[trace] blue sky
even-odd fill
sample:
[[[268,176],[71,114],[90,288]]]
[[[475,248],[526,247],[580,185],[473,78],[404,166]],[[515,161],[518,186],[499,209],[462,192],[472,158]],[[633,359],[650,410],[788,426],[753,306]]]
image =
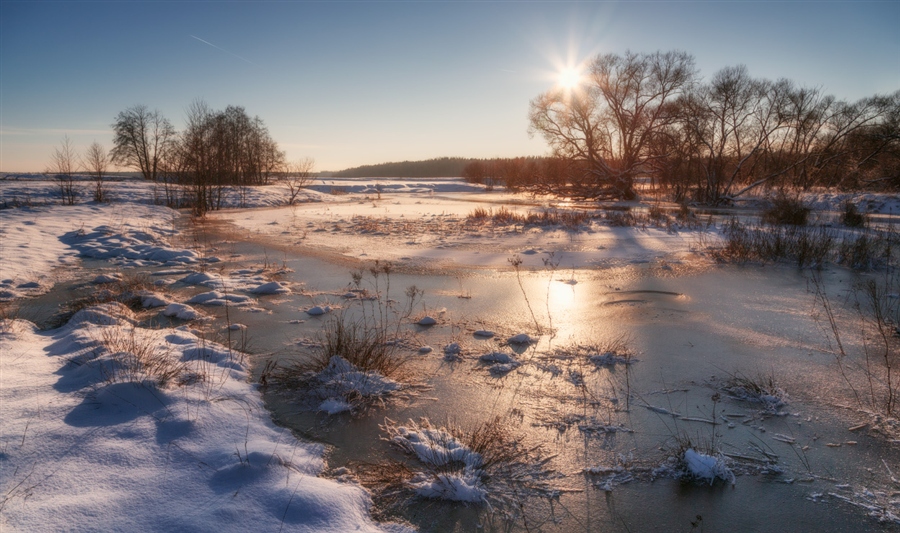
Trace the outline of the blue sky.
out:
[[[552,86],[560,68],[600,53],[681,49],[692,54],[702,75],[708,77],[727,65],[746,64],[754,77],[786,78],[848,100],[900,90],[900,1],[813,1],[633,1],[629,2],[409,1],[228,1],[0,1],[0,6],[0,171],[41,171],[66,133],[80,152],[95,140],[111,149],[111,123],[118,112],[137,103],[158,109],[179,128],[189,104],[200,97],[217,110],[233,103],[262,118],[288,158],[314,157],[319,170],[336,170],[358,165],[446,156],[489,157],[545,154],[544,140],[527,136],[528,102]]]

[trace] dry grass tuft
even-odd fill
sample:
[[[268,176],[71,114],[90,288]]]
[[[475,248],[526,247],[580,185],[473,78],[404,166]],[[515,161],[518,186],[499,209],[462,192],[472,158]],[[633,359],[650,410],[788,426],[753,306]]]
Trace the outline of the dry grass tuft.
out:
[[[405,371],[412,354],[401,352],[392,330],[364,318],[353,320],[349,315],[342,313],[326,323],[317,347],[312,349],[307,358],[285,367],[274,368],[265,376],[267,384],[276,384],[282,392],[301,392],[300,400],[305,408],[325,411],[332,414],[344,411],[358,412],[367,407],[381,403],[405,387],[398,382],[409,377]]]
[[[777,384],[773,374],[765,375],[759,374],[752,378],[741,374],[734,374],[729,377],[721,387],[722,391],[732,398],[737,400],[761,404],[766,413],[776,413],[786,404],[787,394]]]
[[[125,382],[142,383],[148,380],[155,382],[159,387],[164,388],[172,384],[182,385],[188,382],[195,382],[199,380],[197,373],[191,371],[187,362],[178,359],[167,347],[167,343],[162,340],[159,332],[131,326],[122,327],[120,326],[102,327],[96,340],[100,347],[108,353],[113,364],[100,367],[105,374],[104,378],[108,382]]]
[[[469,428],[463,428],[454,424],[435,426],[425,418],[417,422],[409,421],[403,426],[387,419],[381,429],[387,434],[386,439],[410,457],[412,462],[408,464],[393,462],[381,469],[369,469],[362,478],[364,484],[376,489],[376,499],[395,509],[418,499],[425,499],[481,505],[490,510],[503,512],[510,518],[515,518],[522,509],[523,499],[530,496],[547,495],[553,491],[549,486],[549,480],[559,475],[546,467],[551,458],[544,458],[540,447],[527,447],[505,417],[497,416]]]
[[[503,205],[495,210],[488,208],[478,207],[468,214],[465,220],[467,224],[476,223],[483,224],[489,222],[498,226],[505,226],[516,225],[536,227],[563,227],[569,229],[576,229],[590,223],[595,217],[587,211],[580,210],[546,209],[536,212],[530,212],[526,214],[516,213]]]

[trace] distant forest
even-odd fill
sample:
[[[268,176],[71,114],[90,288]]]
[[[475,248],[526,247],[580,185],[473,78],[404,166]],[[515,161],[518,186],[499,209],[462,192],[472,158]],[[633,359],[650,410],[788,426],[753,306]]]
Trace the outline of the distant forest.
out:
[[[420,161],[391,162],[373,165],[366,165],[333,172],[320,172],[319,177],[351,177],[384,178],[394,177],[401,178],[462,177],[464,169],[468,164],[476,160],[471,158],[444,157]]]

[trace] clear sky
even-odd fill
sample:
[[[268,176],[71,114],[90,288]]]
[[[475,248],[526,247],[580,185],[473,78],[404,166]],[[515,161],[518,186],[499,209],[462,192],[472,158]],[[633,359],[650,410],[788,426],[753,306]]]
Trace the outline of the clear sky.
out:
[[[337,170],[357,165],[448,156],[479,157],[541,155],[547,150],[542,138],[527,136],[528,101],[554,85],[556,73],[565,66],[604,52],[684,50],[692,54],[702,75],[708,77],[727,65],[746,64],[752,75],[772,79],[784,77],[848,100],[900,90],[900,1],[629,1],[625,2],[507,1],[77,1],[0,1],[0,171],[41,171],[66,133],[81,152],[94,140],[112,148],[111,124],[119,111],[139,103],[159,110],[180,129],[188,104],[200,97],[217,110],[233,103],[262,118],[288,158],[315,157],[318,170]]]

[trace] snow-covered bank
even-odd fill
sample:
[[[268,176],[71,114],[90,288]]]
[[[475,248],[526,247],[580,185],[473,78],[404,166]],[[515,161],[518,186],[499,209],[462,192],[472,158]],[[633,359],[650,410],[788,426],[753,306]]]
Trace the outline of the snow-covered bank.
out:
[[[194,252],[171,247],[168,241],[176,232],[174,226],[179,213],[166,207],[123,203],[111,203],[7,209],[0,211],[0,301],[45,292],[56,282],[69,277],[80,256],[114,260],[120,265],[167,264],[197,263],[198,258]],[[60,267],[69,267],[67,272]]]
[[[77,313],[66,327],[41,333],[25,320],[4,320],[0,325],[0,417],[3,421],[0,442],[1,528],[22,531],[130,530],[135,531],[276,531],[283,527],[296,531],[383,531],[368,518],[369,496],[359,487],[316,477],[323,469],[322,446],[297,442],[288,430],[275,427],[248,377],[239,353],[201,339],[185,327],[169,330],[146,330],[132,326],[127,308],[110,304]],[[143,361],[144,350],[153,350],[153,361],[167,361],[164,374]]]

